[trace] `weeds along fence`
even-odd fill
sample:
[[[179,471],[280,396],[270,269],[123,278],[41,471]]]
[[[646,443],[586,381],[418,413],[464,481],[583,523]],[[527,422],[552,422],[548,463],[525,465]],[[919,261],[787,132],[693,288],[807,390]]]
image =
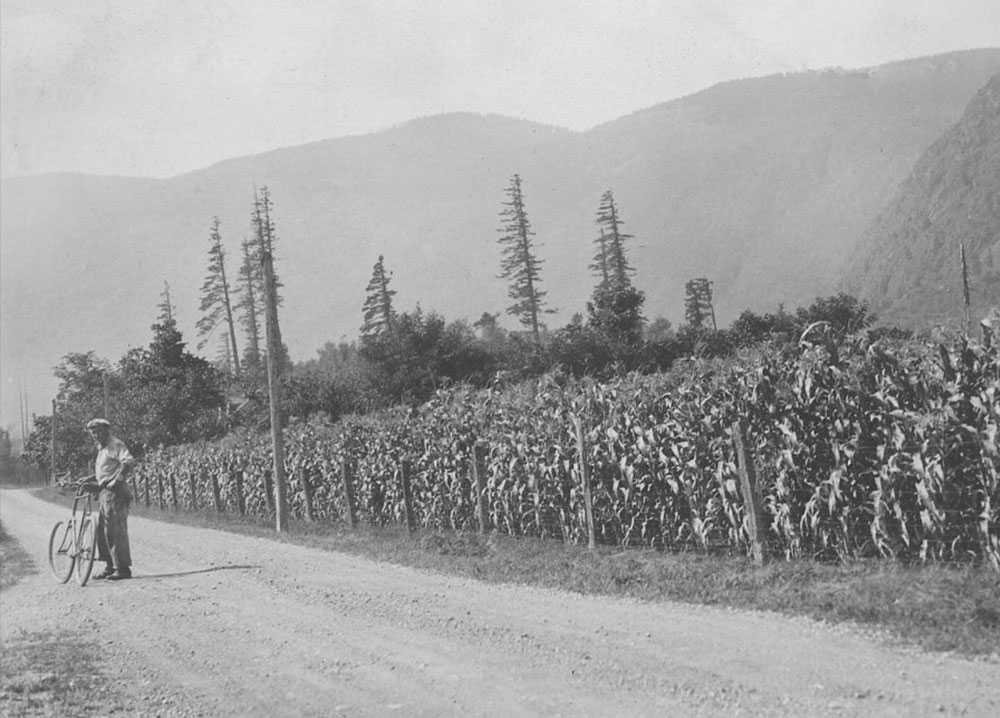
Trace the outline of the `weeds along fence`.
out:
[[[1000,356],[990,333],[979,344],[961,338],[948,345],[910,342],[888,347],[859,338],[846,343],[764,350],[725,362],[695,362],[664,375],[626,377],[603,383],[554,375],[501,391],[445,390],[421,408],[346,419],[333,426],[298,424],[285,430],[286,470],[291,515],[315,520],[406,524],[434,529],[498,531],[509,534],[632,546],[749,552],[751,531],[739,478],[734,432],[742,424],[748,453],[758,478],[766,545],[772,554],[826,558],[871,557],[953,561],[986,561],[1000,569],[1000,461],[996,445],[1000,411]],[[270,445],[264,436],[247,435],[210,444],[170,448],[151,453],[133,476],[137,498],[149,504],[265,515],[274,512]]]

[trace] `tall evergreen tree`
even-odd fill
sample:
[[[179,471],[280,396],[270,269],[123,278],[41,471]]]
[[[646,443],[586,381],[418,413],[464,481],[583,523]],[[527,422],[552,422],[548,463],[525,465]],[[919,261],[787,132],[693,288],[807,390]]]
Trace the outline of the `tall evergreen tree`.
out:
[[[169,297],[167,293],[167,303],[161,306],[164,310],[161,314],[158,321],[151,327],[154,335],[150,347],[150,355],[154,361],[165,366],[172,367],[177,365],[180,359],[184,354],[185,343],[176,322],[169,310]]]
[[[158,307],[160,312],[156,323],[151,326],[154,334],[153,340],[150,346],[150,351],[155,360],[166,366],[173,366],[184,353],[185,344],[182,340],[181,332],[177,327],[174,309],[171,301],[169,284],[165,281],[160,303]]]
[[[591,301],[587,303],[588,319],[589,325],[610,340],[619,349],[637,345],[642,342],[645,319],[641,313],[645,298],[644,293],[633,286],[623,286],[597,287]]]
[[[153,338],[148,348],[131,349],[120,361],[115,382],[119,384],[119,409],[122,423],[127,426],[130,438],[148,447],[186,442],[209,437],[223,428],[218,422],[218,412],[224,403],[220,376],[206,360],[188,353],[166,293],[158,321],[152,325]]]
[[[237,306],[242,312],[241,321],[247,343],[244,353],[245,368],[255,371],[261,367],[260,335],[260,318],[262,314],[260,303],[260,293],[258,289],[259,269],[260,263],[254,261],[254,247],[249,240],[244,239],[242,244],[243,260],[239,274],[239,301]]]
[[[273,210],[273,205],[268,187],[264,186],[259,189],[255,189],[255,196],[251,219],[252,231],[254,239],[253,257],[256,268],[257,296],[263,298],[264,281],[260,264],[260,259],[263,252],[269,252],[273,261],[277,262],[276,251],[278,240],[271,214]],[[279,290],[283,285],[274,271],[275,289]],[[279,291],[276,295],[277,306],[281,306],[284,300]]]
[[[262,333],[264,317],[265,295],[262,258],[265,251],[271,254],[273,264],[277,240],[272,216],[273,206],[268,188],[265,186],[254,190],[254,201],[251,213],[251,223],[252,237],[243,241],[243,260],[239,275],[239,290],[240,298],[237,306],[242,312],[241,323],[247,338],[247,345],[244,351],[244,365],[255,372],[262,367]],[[287,351],[278,336],[278,344],[282,349],[283,357],[279,359],[279,367],[287,366]],[[284,299],[276,291],[276,301],[279,306]],[[275,273],[275,289],[282,286]]]
[[[373,273],[366,290],[366,298],[363,308],[363,324],[361,328],[362,337],[371,337],[380,333],[390,326],[395,316],[393,301],[396,291],[388,288],[392,274],[385,271],[383,255],[379,255],[378,260],[373,267]]]
[[[161,293],[161,300],[158,307],[160,313],[158,317],[158,323],[163,324],[174,322],[173,311],[173,306],[171,300],[169,283],[164,280],[164,289]]]
[[[539,289],[541,260],[536,257],[532,240],[533,232],[525,209],[520,176],[515,173],[506,191],[507,198],[500,213],[502,227],[498,230],[502,235],[499,240],[501,247],[501,278],[510,280],[508,295],[515,302],[507,309],[507,313],[518,317],[521,324],[530,328],[534,341],[539,342],[539,315],[546,312],[544,305],[545,292]]]
[[[255,240],[255,277],[257,281],[256,294],[260,301],[261,316],[266,316],[263,310],[266,305],[266,285],[263,266],[263,259],[266,253],[271,259],[271,271],[273,283],[275,308],[280,307],[283,301],[279,291],[282,285],[273,267],[276,260],[275,252],[277,244],[277,238],[273,221],[271,217],[273,206],[267,185],[255,191],[254,207],[252,214],[252,224]],[[273,328],[275,332],[275,342],[279,356],[275,357],[278,375],[283,374],[286,368],[290,366],[288,352],[281,338],[280,328],[277,324]]]
[[[224,321],[227,329],[230,349],[228,356],[236,372],[240,371],[239,353],[237,347],[234,316],[229,282],[226,274],[225,253],[221,240],[219,217],[214,217],[210,233],[210,242],[208,271],[201,290],[202,294],[200,309],[203,315],[196,324],[201,338],[198,344],[198,349],[202,349],[219,324]]]
[[[594,271],[599,280],[598,287],[607,287],[610,282],[608,243],[606,233],[601,225],[599,237],[594,242],[598,248],[593,261],[589,268]]]
[[[620,217],[614,199],[612,190],[608,190],[602,196],[596,220],[600,230],[600,236],[595,242],[598,246],[598,251],[590,268],[599,268],[601,273],[602,286],[627,287],[631,285],[630,276],[636,271],[627,261],[625,242],[633,236],[622,231],[623,222]]]
[[[713,300],[712,282],[706,278],[696,278],[687,282],[685,288],[685,321],[693,328],[703,328],[707,320],[711,318],[712,329],[716,330],[716,325]]]
[[[596,220],[600,233],[597,240],[598,250],[590,267],[597,275],[600,280],[587,307],[590,326],[618,346],[632,346],[641,342],[644,319],[641,312],[645,298],[644,293],[632,286],[630,277],[635,271],[628,261],[625,242],[633,237],[622,230],[623,223],[616,206],[612,191],[608,190],[602,196]]]

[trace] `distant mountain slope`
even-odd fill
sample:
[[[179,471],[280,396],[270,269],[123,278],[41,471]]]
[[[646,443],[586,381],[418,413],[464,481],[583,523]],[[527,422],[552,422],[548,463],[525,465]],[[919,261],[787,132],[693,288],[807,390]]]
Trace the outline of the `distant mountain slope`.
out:
[[[602,192],[612,187],[628,231],[636,236],[631,249],[637,284],[648,293],[646,315],[682,320],[684,282],[699,275],[714,279],[719,319],[724,324],[745,307],[770,311],[781,301],[791,307],[832,291],[856,242],[925,149],[959,118],[969,100],[1000,67],[1000,48],[905,61],[869,70],[812,72],[725,83],[579,133],[502,117],[455,114],[420,119],[378,134],[329,140],[237,159],[163,181],[56,174],[0,182],[0,354],[4,388],[23,377],[38,401],[52,391],[51,368],[65,352],[92,349],[111,359],[148,341],[164,280],[169,281],[185,337],[192,346],[212,216],[220,216],[224,243],[233,258],[247,232],[254,185],[268,185],[275,203],[279,272],[285,284],[282,329],[294,359],[308,359],[325,341],[356,338],[365,287],[377,256],[384,253],[400,309],[436,309],[450,319],[501,311],[509,304],[499,271],[498,215],[511,174],[521,173],[528,214],[537,233],[545,289],[557,313],[549,324],[557,327],[583,308],[594,283],[587,269],[593,252],[594,218]],[[0,413],[6,423],[16,414],[16,392],[7,390]]]
[[[999,69],[997,52],[943,56],[888,65],[866,71],[809,73],[723,84],[679,102],[657,107],[591,133],[605,133],[615,142],[608,158],[617,158],[621,170],[612,182],[621,190],[623,209],[640,241],[658,241],[638,266],[656,266],[672,280],[648,287],[653,307],[668,307],[676,317],[684,280],[696,275],[715,279],[720,320],[727,322],[746,307],[770,310],[782,301],[791,307],[832,291],[857,240],[905,177],[922,151],[959,117],[969,99]]]
[[[888,320],[911,326],[962,321],[964,307],[959,246],[965,245],[973,314],[981,318],[989,309],[1000,306],[1000,74],[996,74],[972,100],[958,123],[939,139],[920,158],[908,179],[902,184],[889,206],[879,215],[857,249],[848,268],[846,286],[872,302],[873,309]]]

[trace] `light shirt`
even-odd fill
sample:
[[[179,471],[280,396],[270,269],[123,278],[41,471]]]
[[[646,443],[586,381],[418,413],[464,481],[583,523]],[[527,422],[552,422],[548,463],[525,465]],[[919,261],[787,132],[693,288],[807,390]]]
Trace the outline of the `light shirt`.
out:
[[[134,463],[134,459],[125,444],[118,437],[110,436],[107,445],[99,449],[95,463],[95,478],[100,483],[116,475],[122,465],[130,465]]]

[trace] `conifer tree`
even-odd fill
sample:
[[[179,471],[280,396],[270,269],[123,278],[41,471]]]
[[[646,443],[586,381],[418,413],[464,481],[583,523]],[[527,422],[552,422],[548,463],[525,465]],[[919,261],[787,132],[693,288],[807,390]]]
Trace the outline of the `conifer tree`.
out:
[[[263,300],[264,281],[260,261],[263,251],[270,253],[273,261],[277,261],[276,248],[278,242],[273,221],[271,217],[273,206],[268,187],[264,186],[255,190],[254,204],[251,215],[251,221],[253,241],[251,253],[255,271],[254,276],[256,284],[256,295],[261,303]],[[275,271],[274,276],[275,287],[278,291],[283,286]],[[276,296],[277,306],[283,305],[283,298],[279,292]],[[260,304],[258,310],[264,305]]]
[[[272,267],[276,261],[275,251],[277,240],[274,224],[271,217],[273,206],[267,186],[263,186],[255,192],[254,205],[251,218],[255,241],[254,264],[254,277],[257,283],[255,295],[259,302],[260,316],[264,316],[266,286],[262,261],[265,254],[270,255],[271,261],[275,308],[280,307],[284,300],[278,291],[282,285]],[[280,327],[275,325],[275,343],[280,356],[275,357],[278,375],[282,374],[290,364],[288,352],[281,338]]]
[[[259,263],[254,261],[255,252],[253,246],[249,240],[244,239],[242,244],[243,260],[239,275],[239,283],[240,295],[238,307],[242,312],[241,321],[247,343],[244,353],[245,365],[247,369],[256,370],[260,368],[261,364],[260,339],[260,294],[257,287],[260,274]]]
[[[622,232],[623,222],[619,215],[612,191],[608,190],[602,196],[596,220],[600,233],[596,242],[598,250],[590,267],[597,274],[599,281],[587,306],[590,326],[619,346],[633,346],[641,342],[644,319],[641,312],[645,298],[644,293],[632,286],[630,277],[635,271],[628,262],[625,242],[633,236]]]
[[[161,293],[161,300],[158,306],[160,313],[157,320],[159,324],[174,323],[173,308],[171,300],[169,283],[165,280],[164,283],[164,289]]]
[[[541,262],[534,253],[533,232],[525,209],[520,177],[515,173],[506,191],[507,198],[500,213],[502,227],[498,230],[502,235],[499,240],[501,247],[501,278],[510,280],[508,295],[515,302],[507,309],[507,313],[518,317],[521,324],[530,328],[534,341],[539,342],[539,315],[548,311],[543,308],[546,292],[539,290]]]
[[[594,261],[589,267],[595,273],[599,280],[599,287],[607,287],[610,282],[610,276],[608,264],[608,244],[606,235],[603,226],[601,226],[599,237],[594,242],[598,247],[597,253],[595,254]]]
[[[208,273],[203,284],[200,311],[204,313],[197,323],[199,334],[202,338],[198,345],[198,349],[202,349],[217,326],[224,321],[227,329],[230,349],[226,359],[231,359],[232,365],[238,374],[240,370],[239,354],[237,348],[234,317],[229,282],[226,274],[225,255],[219,230],[220,223],[218,217],[214,217],[210,233],[210,241]]]
[[[685,320],[691,327],[702,328],[707,319],[711,318],[713,331],[716,327],[713,300],[712,282],[705,278],[696,278],[687,282],[685,288],[686,293],[685,300]]]
[[[367,294],[363,309],[363,324],[361,328],[361,337],[373,337],[390,327],[395,316],[395,312],[393,308],[393,298],[396,294],[396,290],[391,290],[388,285],[392,275],[386,272],[384,265],[384,255],[379,255],[378,260],[373,267],[372,277],[366,289]]]
[[[620,217],[614,199],[612,190],[608,190],[602,196],[596,220],[600,230],[600,236],[595,242],[598,246],[598,251],[590,268],[600,270],[601,286],[620,288],[631,286],[630,276],[636,271],[629,264],[626,256],[625,243],[632,235],[624,233],[621,228],[624,223]]]
[[[154,336],[150,348],[150,355],[153,360],[165,366],[176,366],[184,354],[185,344],[182,339],[182,335],[177,326],[174,309],[171,300],[169,284],[164,280],[164,289],[161,295],[161,301],[158,307],[160,312],[156,322],[151,326]]]

